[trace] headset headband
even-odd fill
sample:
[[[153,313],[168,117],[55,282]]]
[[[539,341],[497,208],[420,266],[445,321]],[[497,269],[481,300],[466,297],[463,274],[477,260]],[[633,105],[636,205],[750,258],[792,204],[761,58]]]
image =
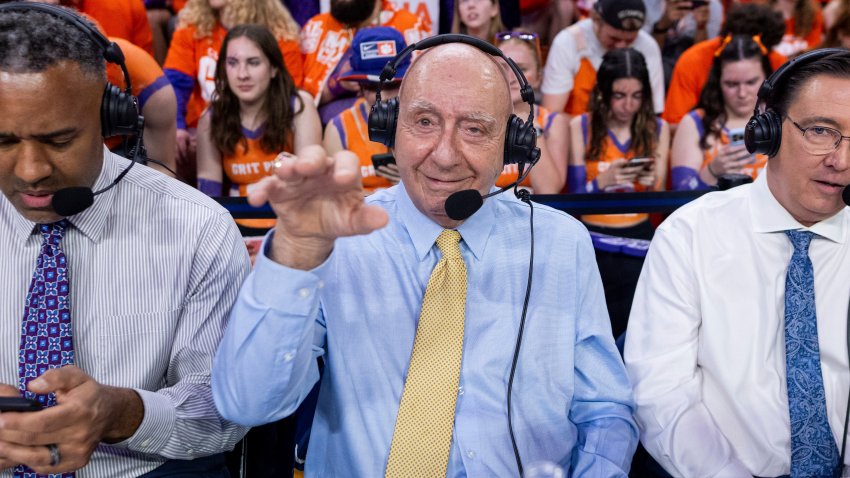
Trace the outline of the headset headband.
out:
[[[832,54],[839,53],[847,53],[847,50],[836,48],[825,48],[818,49],[805,53],[786,62],[771,74],[763,83],[760,87],[757,96],[758,100],[754,111],[754,115],[758,115],[762,112],[760,107],[763,103],[766,109],[767,102],[773,98],[774,91],[782,82],[790,72],[810,63],[814,62]]]

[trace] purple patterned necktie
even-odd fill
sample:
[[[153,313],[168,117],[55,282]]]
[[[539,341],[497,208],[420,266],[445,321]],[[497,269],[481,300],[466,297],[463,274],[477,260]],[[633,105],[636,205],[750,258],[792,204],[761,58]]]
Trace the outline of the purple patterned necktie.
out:
[[[43,238],[43,241],[27,296],[24,313],[19,354],[19,389],[26,398],[38,400],[45,408],[56,404],[55,394],[51,393],[43,395],[32,393],[26,389],[29,382],[42,375],[45,371],[74,363],[74,353],[71,329],[71,323],[66,256],[60,247],[61,240],[69,224],[66,219],[52,224],[39,224],[38,229]],[[66,473],[51,475],[40,475],[20,464],[14,471],[14,478],[41,478],[45,476],[53,477],[73,478],[75,473]]]

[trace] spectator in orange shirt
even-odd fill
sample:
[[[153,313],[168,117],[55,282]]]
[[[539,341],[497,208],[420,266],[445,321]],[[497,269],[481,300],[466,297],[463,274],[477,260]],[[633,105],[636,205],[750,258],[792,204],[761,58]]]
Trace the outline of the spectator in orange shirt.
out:
[[[696,106],[703,88],[707,81],[715,53],[720,47],[724,37],[739,34],[750,36],[760,35],[762,43],[769,51],[781,41],[784,25],[781,15],[767,6],[748,3],[734,6],[728,13],[720,37],[697,43],[682,54],[673,72],[662,117],[674,128],[690,110]],[[772,51],[769,56],[772,67],[777,68],[786,61],[785,57]]]
[[[785,22],[785,34],[780,44],[775,47],[776,51],[789,58],[793,57],[818,45],[821,41],[824,30],[824,19],[818,4],[813,0],[771,0],[772,7],[782,14]]]
[[[406,10],[397,9],[390,0],[330,0],[330,11],[316,15],[304,25],[301,35],[301,51],[304,56],[304,75],[303,88],[313,96],[317,105],[323,105],[339,98],[352,97],[356,90],[356,85],[347,86],[339,82],[338,78],[347,74],[348,57],[343,58],[356,31],[361,28],[371,26],[390,26],[401,32],[407,44],[415,43],[428,36],[430,26],[425,24],[421,18]],[[345,103],[342,107],[324,109],[322,116],[328,119],[351,104]]]
[[[719,177],[728,174],[747,174],[754,178],[768,159],[763,155],[754,155],[748,152],[743,143],[743,131],[755,108],[758,100],[757,93],[762,83],[772,72],[767,49],[756,36],[737,35],[726,37],[714,60],[708,81],[702,92],[696,109],[683,118],[672,143],[671,170],[673,188],[677,190],[689,190],[706,189],[717,184]]]
[[[452,29],[452,33],[466,34],[480,39],[484,41],[492,43],[496,33],[506,30],[501,18],[499,0],[455,0]]]
[[[79,11],[93,18],[97,21],[108,36],[123,38],[145,50],[148,54],[153,55],[153,45],[152,32],[144,5],[143,0],[76,0],[76,7]]]
[[[182,178],[194,183],[195,170],[194,157],[194,139],[188,130],[195,127],[198,119],[210,100],[214,88],[215,68],[221,44],[228,28],[237,24],[260,24],[269,29],[276,37],[287,69],[297,85],[300,81],[302,70],[302,60],[297,46],[298,26],[278,0],[190,0],[180,14],[178,28],[174,33],[164,67],[165,72],[174,87],[177,98],[177,138],[178,164]]]

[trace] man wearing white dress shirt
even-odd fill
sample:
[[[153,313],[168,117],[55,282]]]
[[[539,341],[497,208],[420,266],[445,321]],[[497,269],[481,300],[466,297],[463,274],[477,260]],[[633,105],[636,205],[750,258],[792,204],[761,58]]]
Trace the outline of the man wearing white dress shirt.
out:
[[[635,391],[642,445],[671,475],[684,477],[797,476],[832,476],[833,470],[840,470],[850,374],[848,370],[847,320],[850,295],[850,213],[841,197],[845,186],[850,185],[850,146],[844,142],[850,133],[850,53],[820,53],[800,59],[780,76],[778,70],[767,82],[772,89],[759,94],[767,110],[751,119],[748,141],[772,157],[753,184],[707,195],[679,209],[657,229],[635,295],[625,346],[625,360]]]

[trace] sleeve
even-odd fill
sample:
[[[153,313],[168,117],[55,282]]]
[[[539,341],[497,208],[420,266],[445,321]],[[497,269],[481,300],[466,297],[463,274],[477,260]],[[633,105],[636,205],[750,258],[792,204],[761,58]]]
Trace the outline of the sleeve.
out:
[[[251,269],[248,254],[237,228],[227,212],[223,212],[214,217],[198,238],[199,247],[192,261],[192,279],[187,289],[173,344],[170,353],[164,388],[154,391],[136,389],[144,404],[144,417],[134,435],[118,445],[140,452],[155,454],[171,459],[190,459],[230,450],[248,430],[222,418],[217,411],[213,402],[210,381],[210,373],[215,352],[224,331],[229,311],[237,296],[239,285]]]
[[[626,477],[638,442],[638,430],[633,418],[634,404],[629,380],[613,339],[602,286],[590,237],[585,235],[578,247],[575,262],[578,266],[577,295],[577,317],[575,355],[575,391],[569,415],[571,421],[577,426],[578,438],[573,454],[573,468],[570,476]]]
[[[575,42],[570,29],[564,29],[556,35],[548,54],[544,70],[544,75],[541,90],[543,94],[564,94],[572,90],[574,79],[579,67],[579,60]]]
[[[699,284],[694,271],[693,227],[674,215],[658,229],[652,241],[637,287],[628,326],[624,358],[633,385],[637,407],[635,417],[641,430],[642,444],[666,471],[677,477],[732,477],[751,476],[751,472],[738,460],[726,438],[717,427],[702,400],[702,377],[697,361],[702,317],[698,292]]]
[[[323,283],[316,273],[287,268],[272,261],[264,254],[258,255],[254,270],[243,285],[231,314],[230,325],[225,334],[213,365],[212,389],[215,403],[222,416],[248,426],[253,426],[274,421],[293,413],[319,379],[316,358],[324,352],[325,328],[320,308],[319,293]],[[265,252],[274,232],[270,232],[260,249]]]
[[[187,75],[176,70],[169,69],[165,69],[164,72],[172,86],[175,94],[177,106],[177,116],[176,121],[178,129],[186,129],[186,117],[187,107],[194,85],[194,79]]]
[[[175,30],[169,48],[163,68],[165,74],[171,83],[177,99],[177,129],[186,129],[186,118],[187,106],[193,90],[197,73],[197,62],[195,58],[195,53],[193,35],[193,29],[186,27],[180,27]]]
[[[672,75],[662,118],[670,124],[678,124],[685,115],[695,107],[698,102],[700,93],[702,89],[702,85],[694,85],[693,75],[689,69],[694,67],[693,62],[688,61],[690,57],[684,53],[675,66]]]
[[[582,165],[569,165],[567,169],[568,187],[568,192],[573,193],[581,193],[588,192],[586,182],[587,180],[586,167]]]
[[[278,42],[286,68],[292,78],[296,87],[300,87],[302,83],[304,73],[303,70],[303,58],[298,41],[294,40],[284,40]]]

